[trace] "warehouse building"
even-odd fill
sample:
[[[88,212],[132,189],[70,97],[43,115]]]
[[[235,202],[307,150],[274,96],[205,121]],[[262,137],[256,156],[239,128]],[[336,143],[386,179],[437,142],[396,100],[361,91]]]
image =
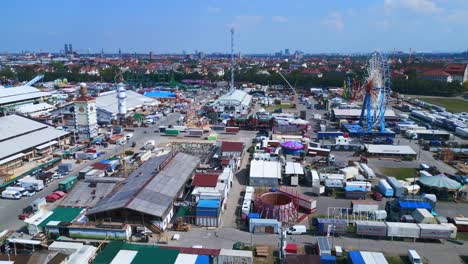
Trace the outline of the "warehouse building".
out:
[[[70,133],[55,128],[46,124],[35,121],[18,115],[10,115],[8,116],[0,117],[0,125],[1,129],[0,138],[0,169],[12,169],[22,166],[23,161],[27,161],[38,156],[45,156],[60,146],[62,146],[70,143]]]
[[[37,102],[42,102],[51,96],[51,92],[43,92],[36,88],[31,86],[16,86],[18,87],[6,88],[0,88],[0,115],[6,115],[9,111],[14,111],[17,106],[27,104],[31,104]]]
[[[172,152],[166,155],[157,156],[144,163],[127,178],[118,188],[105,198],[99,202],[96,206],[88,211],[88,218],[95,221],[102,220],[108,220],[132,224],[143,224],[149,226],[154,229],[165,230],[174,213],[173,210],[173,204],[176,198],[181,197],[184,193],[186,184],[200,163],[200,158],[188,154]]]
[[[98,123],[109,123],[113,120],[117,119],[118,112],[118,108],[117,91],[108,91],[110,92],[101,93],[96,99],[97,113]],[[158,105],[159,103],[158,101],[152,98],[147,97],[131,90],[126,90],[126,99],[127,113],[135,112],[140,109],[151,108]]]
[[[417,154],[410,146],[398,145],[381,145],[369,144],[365,144],[365,146],[366,150],[369,155],[369,156],[380,157],[391,157],[398,158],[407,157],[416,158]]]
[[[213,107],[215,111],[221,114],[247,114],[250,106],[252,102],[252,96],[245,92],[240,90],[235,90],[222,96],[214,102]]]

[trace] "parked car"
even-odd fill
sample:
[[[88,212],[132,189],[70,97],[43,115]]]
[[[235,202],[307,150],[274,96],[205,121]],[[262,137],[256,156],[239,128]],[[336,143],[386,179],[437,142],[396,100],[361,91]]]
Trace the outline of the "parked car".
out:
[[[67,194],[64,192],[60,191],[56,191],[52,193],[55,194],[59,196],[61,198],[65,196]]]
[[[31,216],[33,213],[31,212],[27,213],[23,213],[19,215],[18,216],[19,220],[24,220]]]
[[[35,195],[36,193],[37,192],[31,190],[27,192],[24,196],[29,197],[31,197]]]
[[[55,193],[52,193],[50,194],[45,197],[47,202],[51,203],[56,201],[62,198],[63,197],[59,197],[61,196]]]

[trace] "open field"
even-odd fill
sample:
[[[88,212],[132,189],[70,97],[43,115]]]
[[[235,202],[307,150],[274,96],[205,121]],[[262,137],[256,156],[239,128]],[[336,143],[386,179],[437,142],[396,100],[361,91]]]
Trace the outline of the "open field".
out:
[[[417,170],[413,168],[382,168],[381,171],[387,176],[392,176],[398,179],[399,180],[403,180],[407,178],[412,178],[416,176],[417,172]]]
[[[461,99],[457,98],[444,98],[429,97],[420,99],[429,103],[435,104],[439,106],[444,107],[450,112],[455,113],[464,112],[468,111],[468,101],[466,100]]]
[[[274,105],[270,105],[262,107],[263,108],[268,111],[273,110],[280,108],[285,109],[294,109],[293,104],[284,104],[278,105],[272,104]]]

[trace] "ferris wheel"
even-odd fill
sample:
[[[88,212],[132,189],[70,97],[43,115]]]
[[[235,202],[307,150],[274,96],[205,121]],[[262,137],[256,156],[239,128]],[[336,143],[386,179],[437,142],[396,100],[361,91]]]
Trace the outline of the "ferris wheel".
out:
[[[389,99],[391,82],[389,68],[385,54],[376,51],[372,53],[366,66],[366,73],[363,86],[365,94],[359,124],[367,129],[367,132],[371,132],[373,129],[377,129],[381,132],[385,131],[385,116],[386,105]]]

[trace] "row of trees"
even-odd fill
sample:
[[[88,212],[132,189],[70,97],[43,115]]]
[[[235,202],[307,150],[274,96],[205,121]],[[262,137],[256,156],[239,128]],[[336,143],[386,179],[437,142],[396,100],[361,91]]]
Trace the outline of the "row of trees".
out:
[[[448,83],[421,79],[411,75],[408,80],[396,78],[392,80],[392,90],[404,94],[444,96],[456,96],[468,90],[468,83],[461,85],[457,82]],[[136,84],[141,84],[146,87],[156,83],[174,81],[179,82],[184,79],[207,79],[213,81],[219,81],[221,80],[230,81],[230,71],[228,70],[223,77],[217,76],[210,73],[206,76],[195,73],[188,74],[177,72],[169,72],[162,74],[155,73],[145,74],[144,72],[128,71],[123,74],[126,81]],[[45,72],[44,81],[52,81],[58,79],[66,78],[71,82],[94,82],[98,81],[107,82],[114,82],[116,74],[119,69],[115,66],[100,70],[100,76],[79,73],[79,66],[69,68],[59,62],[54,62],[48,65],[54,72]],[[300,89],[307,89],[313,87],[341,87],[346,77],[345,73],[337,72],[325,72],[321,78],[311,75],[301,74],[299,70],[287,74],[283,74],[290,84]],[[287,85],[281,76],[275,72],[271,72],[268,74],[259,74],[259,69],[255,67],[250,69],[236,72],[236,82],[246,82],[255,83],[263,85]],[[28,81],[32,79],[38,74],[35,66],[17,67],[14,72],[9,68],[5,68],[0,71],[0,79],[4,85],[6,80]]]

